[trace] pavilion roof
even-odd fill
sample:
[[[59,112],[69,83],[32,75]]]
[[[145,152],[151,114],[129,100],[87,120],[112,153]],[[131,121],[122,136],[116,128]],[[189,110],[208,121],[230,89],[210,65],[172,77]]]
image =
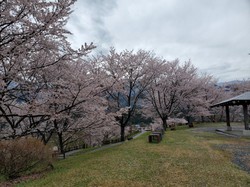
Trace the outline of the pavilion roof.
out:
[[[222,101],[211,106],[211,107],[226,106],[241,105],[245,104],[249,105],[250,103],[250,92],[246,92],[242,94],[226,100]]]

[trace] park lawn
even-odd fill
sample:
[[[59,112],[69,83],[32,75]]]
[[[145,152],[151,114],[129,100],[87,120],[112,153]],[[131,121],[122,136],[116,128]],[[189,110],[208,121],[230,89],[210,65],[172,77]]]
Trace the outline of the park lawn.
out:
[[[231,162],[232,156],[230,152],[223,151],[217,148],[218,145],[225,144],[243,144],[250,143],[250,139],[239,139],[227,137],[213,133],[208,133],[191,130],[184,127],[175,131],[167,131],[162,142],[158,144],[149,144],[147,141],[147,133],[136,139],[117,146],[103,150],[76,155],[63,160],[55,162],[55,169],[45,175],[40,179],[38,179],[19,184],[18,186],[111,186],[167,186],[250,186],[250,175],[246,172],[241,170]]]

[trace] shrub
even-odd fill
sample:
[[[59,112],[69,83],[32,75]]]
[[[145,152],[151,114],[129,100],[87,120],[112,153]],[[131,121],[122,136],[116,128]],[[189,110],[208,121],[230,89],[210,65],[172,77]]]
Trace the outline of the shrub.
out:
[[[25,137],[27,138],[20,138],[12,140],[4,140],[0,141],[0,173],[6,177],[8,179],[14,178],[18,177],[22,173],[29,171],[31,171],[31,169],[38,168],[38,166],[40,170],[44,169],[44,167],[52,166],[52,154],[51,150],[40,141],[37,139],[29,137],[29,138]]]

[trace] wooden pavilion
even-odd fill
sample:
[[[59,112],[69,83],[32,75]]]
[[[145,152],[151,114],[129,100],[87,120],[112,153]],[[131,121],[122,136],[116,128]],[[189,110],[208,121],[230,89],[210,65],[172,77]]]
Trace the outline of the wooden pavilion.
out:
[[[225,106],[226,110],[226,114],[227,130],[229,131],[233,130],[232,129],[230,125],[230,117],[229,106],[233,106],[237,105],[237,106],[241,105],[243,106],[244,122],[245,130],[250,130],[249,128],[248,119],[248,106],[250,103],[250,92],[246,92],[242,94],[237,96],[220,102],[211,106],[212,107],[214,107]]]

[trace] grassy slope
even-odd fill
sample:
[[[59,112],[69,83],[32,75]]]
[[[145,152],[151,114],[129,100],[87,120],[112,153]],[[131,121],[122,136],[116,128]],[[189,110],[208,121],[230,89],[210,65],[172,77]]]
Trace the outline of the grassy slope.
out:
[[[163,141],[159,144],[151,144],[147,143],[147,134],[145,134],[138,139],[130,141],[116,147],[91,153],[81,154],[74,156],[56,163],[55,170],[47,174],[44,178],[19,185],[21,186],[112,186],[204,186],[246,186],[250,185],[250,175],[245,172],[238,169],[237,166],[231,163],[231,157],[230,153],[215,149],[215,145],[220,144],[227,144],[249,143],[250,139],[237,139],[229,138],[219,135],[210,133],[198,132],[183,129],[175,131],[168,131],[165,136]]]

